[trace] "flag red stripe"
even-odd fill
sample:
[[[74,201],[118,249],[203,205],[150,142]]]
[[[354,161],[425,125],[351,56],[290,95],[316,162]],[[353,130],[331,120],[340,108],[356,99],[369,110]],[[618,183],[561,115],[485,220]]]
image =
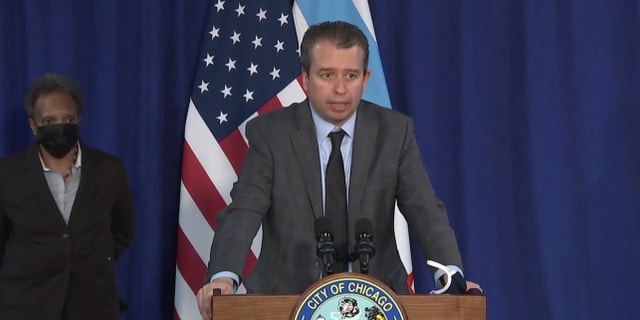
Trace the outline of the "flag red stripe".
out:
[[[271,110],[282,108],[282,105],[280,101],[277,96],[274,96],[258,110],[258,114],[262,114]]]
[[[244,140],[243,136],[238,129],[232,131],[229,135],[220,141],[220,146],[237,174],[239,174],[242,161],[248,150],[248,147]]]
[[[412,271],[407,277],[407,283],[409,291],[409,294],[415,294],[414,290],[412,288],[414,280],[414,275]]]
[[[181,228],[178,228],[177,241],[177,245],[179,249],[177,255],[176,264],[179,271],[185,281],[195,294],[196,294],[203,283],[206,273],[206,266],[192,246],[188,239]]]
[[[245,263],[243,271],[243,276],[246,276],[252,270],[255,265],[257,261],[257,259],[255,255],[252,250],[249,250]]]
[[[298,82],[301,88],[303,88],[304,91],[303,79],[303,75],[301,74],[297,77],[296,78],[296,79]]]
[[[224,200],[220,195],[218,191],[209,178],[206,172],[198,160],[187,142],[185,140],[183,150],[182,181],[189,194],[200,211],[211,227],[215,231],[216,223],[215,214],[227,205]]]

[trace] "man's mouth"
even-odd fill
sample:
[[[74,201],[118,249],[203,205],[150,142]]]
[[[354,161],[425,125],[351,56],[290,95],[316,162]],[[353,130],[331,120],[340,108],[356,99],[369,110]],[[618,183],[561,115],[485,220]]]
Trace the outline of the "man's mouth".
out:
[[[330,102],[329,104],[332,108],[337,109],[342,109],[347,108],[349,104],[346,102]]]

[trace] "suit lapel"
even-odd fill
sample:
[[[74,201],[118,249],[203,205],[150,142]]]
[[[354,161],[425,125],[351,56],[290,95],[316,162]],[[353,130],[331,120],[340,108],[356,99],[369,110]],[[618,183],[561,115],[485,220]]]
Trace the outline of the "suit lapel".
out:
[[[379,123],[375,118],[367,102],[361,101],[358,107],[353,143],[350,184],[349,187],[349,224],[353,226],[360,217],[355,215],[364,214],[355,211],[356,206],[360,203],[367,181],[369,169],[374,158],[374,152]]]
[[[322,197],[321,184],[320,165],[318,149],[316,139],[315,129],[309,109],[307,100],[289,108],[296,108],[296,122],[297,126],[296,130],[292,131],[290,136],[297,161],[301,169],[308,198],[315,218],[322,217]]]
[[[87,208],[91,206],[90,202],[99,179],[95,176],[100,171],[96,169],[95,157],[92,154],[90,149],[81,143],[82,156],[81,161],[81,172],[80,181],[75,199],[72,208],[69,223],[69,225],[76,225],[80,219],[84,218],[79,214],[84,211],[83,208]]]
[[[31,181],[34,192],[43,202],[47,208],[47,212],[54,214],[61,223],[66,224],[52,194],[42,169],[42,164],[40,160],[37,142],[33,143],[29,148],[25,158],[24,165],[25,169],[27,172],[26,177],[27,181]]]

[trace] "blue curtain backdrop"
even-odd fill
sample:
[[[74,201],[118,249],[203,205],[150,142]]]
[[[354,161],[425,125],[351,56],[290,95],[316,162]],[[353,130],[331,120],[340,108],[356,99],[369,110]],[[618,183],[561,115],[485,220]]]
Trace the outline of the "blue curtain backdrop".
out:
[[[640,112],[640,6],[637,1],[455,1],[411,0],[403,1],[369,1],[393,106],[415,119],[417,139],[438,196],[444,200],[461,247],[468,278],[481,283],[488,295],[488,319],[640,319]],[[0,156],[6,156],[32,142],[22,105],[22,97],[31,82],[43,72],[56,71],[75,77],[84,88],[87,104],[81,120],[81,136],[85,142],[125,159],[136,204],[136,239],[118,264],[119,292],[130,307],[122,319],[168,319],[172,318],[176,228],[182,140],[188,100],[206,13],[208,0],[134,1],[30,1],[8,0],[0,2]],[[416,275],[418,291],[430,289],[430,277],[419,271]]]

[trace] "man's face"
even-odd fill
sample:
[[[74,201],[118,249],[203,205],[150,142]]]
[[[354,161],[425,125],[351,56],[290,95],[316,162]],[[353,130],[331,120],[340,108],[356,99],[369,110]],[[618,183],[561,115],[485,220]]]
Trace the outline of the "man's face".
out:
[[[342,125],[355,111],[360,101],[365,86],[370,76],[370,71],[365,72],[363,62],[365,52],[358,46],[342,49],[337,48],[330,42],[321,40],[310,50],[311,64],[308,72],[302,70],[303,82],[303,88],[306,93],[315,112],[326,121],[338,126]]]
[[[69,93],[53,91],[39,96],[35,102],[35,106],[33,115],[33,119],[29,119],[29,124],[33,133],[37,133],[37,127],[55,124],[70,123],[78,123],[79,119],[77,107],[75,102]]]

